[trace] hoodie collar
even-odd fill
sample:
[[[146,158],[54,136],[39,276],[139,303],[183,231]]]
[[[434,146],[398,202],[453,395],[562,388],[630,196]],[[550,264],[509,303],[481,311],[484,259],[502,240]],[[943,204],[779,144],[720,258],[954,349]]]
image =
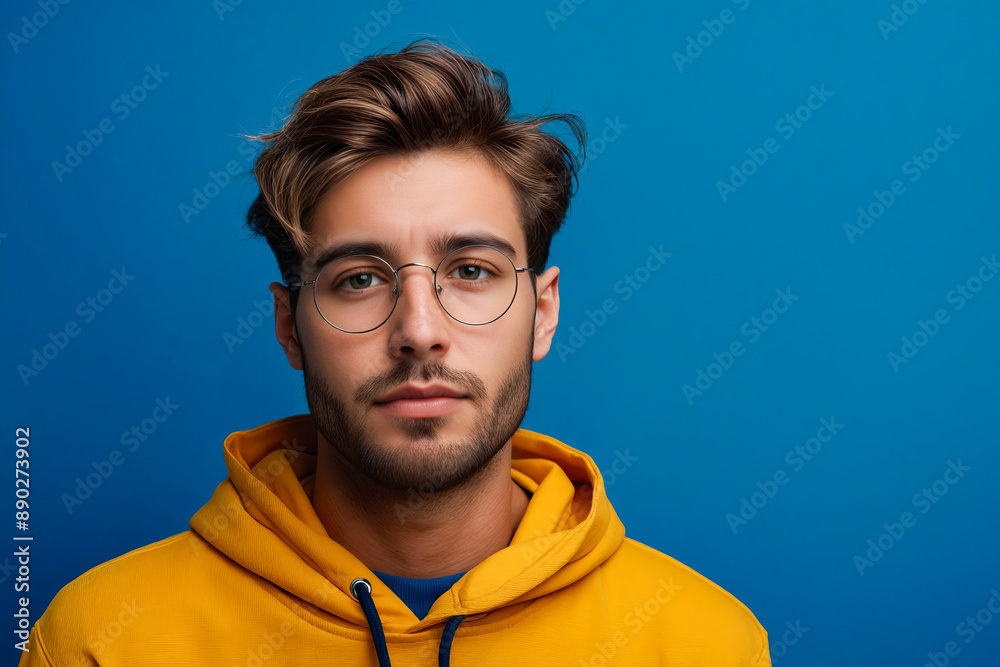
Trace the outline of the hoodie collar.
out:
[[[348,587],[358,576],[373,580],[376,576],[350,552],[328,536],[311,503],[316,464],[317,429],[310,415],[300,415],[274,421],[250,430],[232,433],[224,442],[224,458],[230,476],[217,487],[211,499],[191,518],[190,526],[217,549],[242,566],[310,604],[353,624],[366,625],[365,617]],[[520,428],[513,437],[511,478],[533,495],[509,546],[493,554],[474,567],[434,604],[427,616],[420,622],[399,598],[384,586],[371,593],[388,632],[415,631],[459,615],[472,615],[531,600],[570,585],[603,563],[623,543],[624,527],[608,501],[599,470],[589,456],[547,436]]]

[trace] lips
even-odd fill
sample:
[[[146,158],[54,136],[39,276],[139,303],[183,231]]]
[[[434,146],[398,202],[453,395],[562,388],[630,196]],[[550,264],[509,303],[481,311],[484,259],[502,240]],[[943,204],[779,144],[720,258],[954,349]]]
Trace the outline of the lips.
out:
[[[440,418],[453,414],[462,407],[467,396],[458,390],[442,385],[432,385],[421,387],[414,385],[405,385],[383,396],[373,404],[376,409],[396,418],[413,419]]]
[[[465,398],[467,395],[460,391],[444,385],[432,385],[421,387],[414,385],[405,385],[376,400],[375,404],[383,404],[400,400],[414,400],[440,398]]]

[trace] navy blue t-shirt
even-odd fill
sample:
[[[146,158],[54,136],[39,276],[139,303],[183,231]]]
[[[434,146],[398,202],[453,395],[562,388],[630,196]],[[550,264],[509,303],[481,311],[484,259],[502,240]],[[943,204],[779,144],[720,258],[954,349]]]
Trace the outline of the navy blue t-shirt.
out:
[[[410,578],[391,575],[373,571],[375,575],[393,591],[411,610],[417,618],[422,620],[427,614],[435,601],[466,573],[462,573],[434,578]]]

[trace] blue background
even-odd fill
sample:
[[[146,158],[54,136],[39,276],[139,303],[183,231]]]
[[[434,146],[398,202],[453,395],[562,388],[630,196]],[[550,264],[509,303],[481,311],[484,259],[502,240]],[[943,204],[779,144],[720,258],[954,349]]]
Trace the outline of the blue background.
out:
[[[381,48],[396,49],[427,34],[461,45],[508,75],[516,112],[578,112],[590,127],[588,161],[565,228],[554,240],[551,262],[561,268],[561,319],[556,350],[535,366],[532,402],[524,425],[583,449],[609,472],[618,452],[638,459],[610,481],[609,493],[631,536],[687,563],[743,600],[769,632],[775,665],[922,665],[949,641],[959,642],[955,665],[995,665],[1000,652],[1000,618],[966,641],[956,628],[999,589],[997,385],[1000,279],[987,282],[962,308],[947,296],[1000,250],[996,182],[998,174],[996,3],[968,0],[909,0],[894,17],[891,2],[697,1],[656,8],[637,2],[422,3],[403,0],[399,14],[387,14],[387,2],[279,3],[67,3],[48,19],[35,1],[15,0],[0,10],[3,103],[2,217],[4,458],[12,468],[15,426],[31,426],[32,616],[37,617],[62,585],[100,562],[186,529],[188,520],[225,476],[221,446],[227,434],[306,410],[301,374],[291,369],[273,336],[273,317],[235,347],[224,342],[279,277],[272,254],[240,228],[257,188],[247,175],[233,179],[186,221],[180,210],[234,159],[243,173],[252,166],[239,135],[267,129],[307,86]],[[62,499],[120,444],[119,437],[168,398],[180,407],[70,514]],[[38,374],[23,378],[18,370],[73,320],[81,330]],[[906,364],[888,359],[940,308],[949,318]],[[862,234],[844,230],[898,178],[906,188]],[[67,174],[52,168],[107,117],[115,127]],[[959,136],[914,182],[903,164],[933,145],[939,129]],[[868,567],[855,562],[908,510],[916,522]],[[135,278],[90,320],[77,305],[98,294],[122,268]],[[814,437],[824,418],[844,426],[803,465],[785,455]],[[779,147],[731,193],[718,189],[770,137]],[[951,461],[970,468],[932,505],[913,498],[942,478]],[[147,67],[167,73],[124,118],[119,97],[142,83]],[[11,557],[0,561],[0,585],[13,608]],[[783,314],[768,313],[778,289],[798,297]],[[639,270],[659,246],[672,255],[657,272]],[[711,365],[736,340],[745,351],[725,367]],[[795,644],[781,643],[787,622],[809,628]],[[778,122],[796,110],[805,119],[790,137]],[[584,324],[610,298],[615,306],[600,326]],[[621,281],[628,276],[645,281],[627,297]],[[832,94],[808,108],[812,86]],[[700,370],[716,377],[693,395]],[[13,514],[13,481],[4,503]]]

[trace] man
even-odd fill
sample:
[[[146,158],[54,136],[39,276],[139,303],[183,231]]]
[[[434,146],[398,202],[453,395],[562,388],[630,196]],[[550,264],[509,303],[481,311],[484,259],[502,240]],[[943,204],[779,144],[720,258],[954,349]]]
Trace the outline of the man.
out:
[[[511,120],[504,75],[436,43],[417,42],[396,54],[374,56],[309,88],[282,130],[258,137],[266,145],[253,170],[262,192],[248,213],[248,225],[273,248],[285,283],[273,283],[277,337],[293,369],[303,370],[309,413],[232,434],[223,445],[229,476],[190,521],[193,529],[105,563],[65,587],[37,623],[21,665],[606,665],[768,666],[767,635],[749,610],[725,591],[670,557],[626,538],[592,458],[549,437],[518,428],[528,404],[532,363],[547,355],[559,317],[558,267],[545,268],[551,237],[565,219],[578,162],[562,142],[539,129],[545,122],[564,121],[583,143],[583,129],[574,115]]]

